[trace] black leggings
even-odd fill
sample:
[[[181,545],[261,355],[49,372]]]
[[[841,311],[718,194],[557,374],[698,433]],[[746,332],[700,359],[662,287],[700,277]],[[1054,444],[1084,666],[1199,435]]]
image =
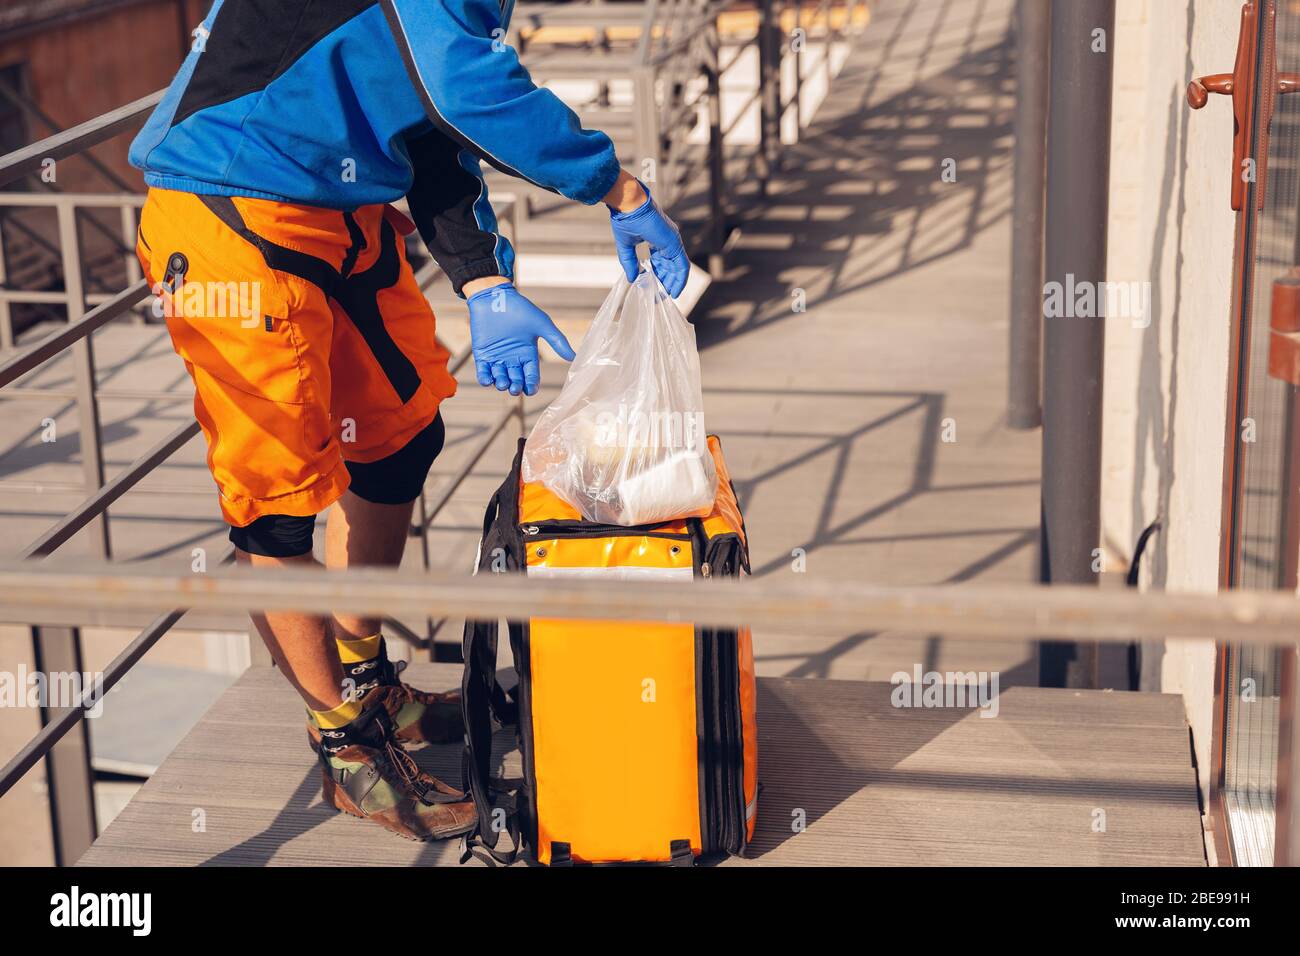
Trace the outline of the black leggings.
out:
[[[351,478],[350,490],[364,500],[378,504],[398,505],[414,501],[419,495],[432,464],[444,446],[445,426],[439,412],[431,423],[419,432],[400,449],[386,457],[370,463],[345,462]],[[231,527],[229,535],[232,544],[246,553],[283,558],[299,556],[311,553],[316,515],[298,516],[270,514],[258,518],[244,527]]]

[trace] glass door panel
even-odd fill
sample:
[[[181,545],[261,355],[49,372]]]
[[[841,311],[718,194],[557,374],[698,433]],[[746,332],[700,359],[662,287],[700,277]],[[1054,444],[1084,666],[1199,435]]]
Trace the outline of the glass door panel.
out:
[[[1298,545],[1296,452],[1299,367],[1286,352],[1292,343],[1274,334],[1300,300],[1290,288],[1300,284],[1300,96],[1283,95],[1293,83],[1289,71],[1300,70],[1300,3],[1295,0],[1256,0],[1259,10],[1253,103],[1252,148],[1241,172],[1248,185],[1241,215],[1248,218],[1239,250],[1238,351],[1229,404],[1237,434],[1228,449],[1231,469],[1224,530],[1228,537],[1224,580],[1227,587],[1295,590]],[[1277,781],[1281,651],[1233,645],[1227,649],[1222,736],[1222,796],[1233,861],[1239,865],[1273,864]]]

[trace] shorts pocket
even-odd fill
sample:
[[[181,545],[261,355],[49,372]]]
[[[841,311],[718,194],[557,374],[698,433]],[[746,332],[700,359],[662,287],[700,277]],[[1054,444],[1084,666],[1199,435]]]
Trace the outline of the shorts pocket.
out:
[[[278,276],[261,261],[260,254],[242,238],[230,233],[231,251],[201,249],[193,243],[148,234],[144,228],[142,234],[149,244],[149,269],[155,295],[178,355],[213,378],[245,394],[277,403],[301,404],[309,400],[302,328],[297,328],[297,314],[291,319],[286,292]],[[247,249],[232,246],[242,242]]]

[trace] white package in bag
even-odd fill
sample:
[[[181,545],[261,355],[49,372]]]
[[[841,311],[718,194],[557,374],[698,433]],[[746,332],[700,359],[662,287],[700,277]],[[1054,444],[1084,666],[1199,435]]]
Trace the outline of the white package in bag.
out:
[[[541,483],[592,522],[629,526],[709,514],[715,499],[717,477],[704,426],[700,367],[694,332],[652,273],[643,270],[632,284],[620,275],[576,353],[560,395],[541,415],[526,443],[522,466],[523,480]]]

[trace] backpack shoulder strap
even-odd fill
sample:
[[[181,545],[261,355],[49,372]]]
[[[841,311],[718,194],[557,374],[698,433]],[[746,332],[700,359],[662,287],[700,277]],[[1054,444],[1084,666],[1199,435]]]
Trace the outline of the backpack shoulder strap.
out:
[[[492,825],[493,804],[490,781],[490,766],[494,721],[503,726],[517,719],[516,710],[498,683],[496,676],[499,624],[497,620],[466,619],[463,640],[462,708],[465,727],[465,749],[462,764],[464,789],[471,794],[479,814],[474,836],[490,850],[496,846],[498,831]],[[474,574],[521,570],[521,545],[516,521],[519,466],[518,455],[515,466],[487,504]]]

